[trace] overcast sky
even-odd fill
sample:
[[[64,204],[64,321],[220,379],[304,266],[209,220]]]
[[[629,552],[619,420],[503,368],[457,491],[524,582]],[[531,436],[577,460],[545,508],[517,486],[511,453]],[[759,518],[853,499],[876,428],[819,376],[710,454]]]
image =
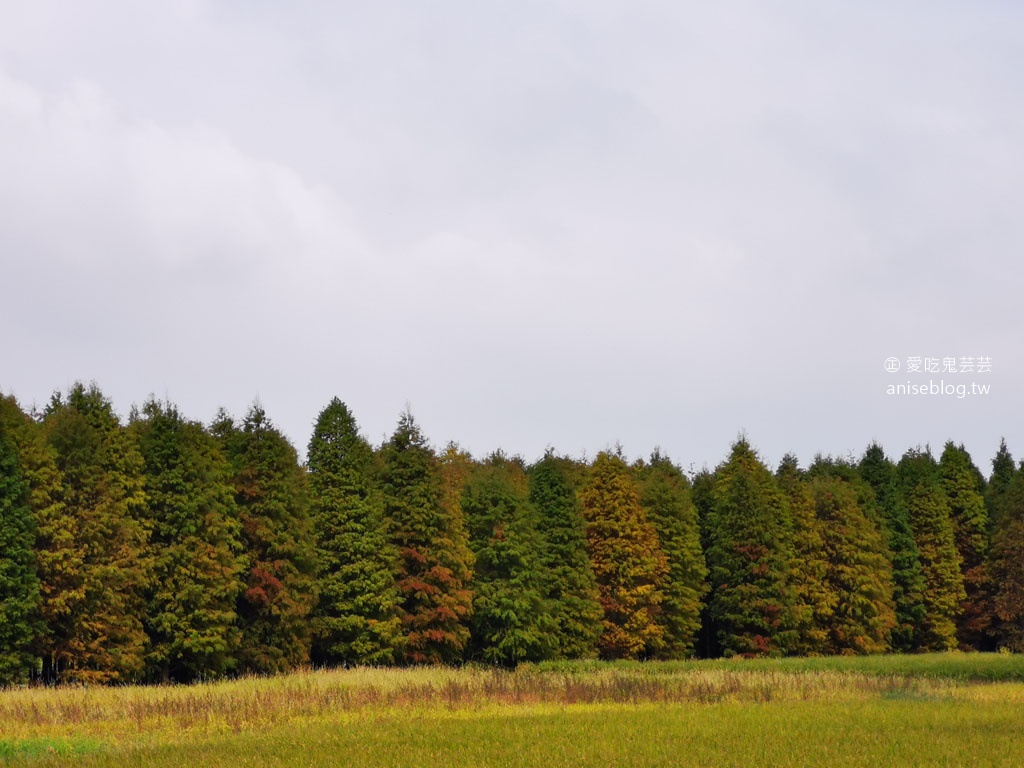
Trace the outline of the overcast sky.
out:
[[[499,447],[533,460],[549,446],[578,456],[620,443],[631,458],[660,447],[685,468],[718,464],[741,431],[772,464],[792,450],[806,463],[817,452],[858,455],[875,438],[895,457],[911,446],[963,441],[987,474],[1001,435],[1023,457],[1021,332],[1024,232],[1024,5],[1012,2],[700,2],[382,0],[375,2],[128,1],[0,0],[0,389],[29,407],[77,380],[96,380],[122,414],[151,395],[172,400],[189,417],[209,422],[220,405],[241,417],[256,397],[303,454],[317,414],[335,394],[348,403],[371,442],[385,440],[406,403],[436,446],[453,439],[478,456]],[[887,384],[955,384],[990,384],[988,396],[887,396]],[[957,358],[957,373],[907,373],[908,358]],[[992,359],[989,372],[959,372],[965,357]],[[901,361],[900,373],[885,372],[890,355]]]

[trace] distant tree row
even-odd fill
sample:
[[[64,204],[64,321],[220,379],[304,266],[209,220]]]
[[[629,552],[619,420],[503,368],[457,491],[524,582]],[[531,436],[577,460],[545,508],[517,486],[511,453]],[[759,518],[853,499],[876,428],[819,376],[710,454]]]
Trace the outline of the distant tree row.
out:
[[[437,454],[406,411],[389,441],[375,448],[363,438],[349,409],[336,398],[319,414],[305,464],[257,404],[238,422],[222,411],[209,426],[187,419],[172,404],[151,399],[122,422],[98,387],[79,384],[53,398],[42,413],[28,415],[12,397],[0,398],[0,684],[35,679],[62,682],[186,681],[234,674],[279,672],[307,664],[410,664],[478,661],[501,665],[560,658],[682,658],[698,656],[856,654],[962,649],[1024,651],[1024,475],[1002,443],[986,480],[963,447],[948,443],[937,461],[928,450],[909,450],[895,463],[873,444],[858,462],[819,457],[805,470],[789,455],[773,473],[742,438],[721,465],[689,478],[661,453],[629,465],[618,450],[586,461],[549,453],[531,465],[499,452],[477,461],[453,444]]]

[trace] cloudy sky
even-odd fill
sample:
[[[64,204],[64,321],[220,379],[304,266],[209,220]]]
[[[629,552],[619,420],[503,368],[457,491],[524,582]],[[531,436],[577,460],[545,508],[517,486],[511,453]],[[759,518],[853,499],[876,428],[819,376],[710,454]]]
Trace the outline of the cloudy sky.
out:
[[[241,416],[256,397],[302,452],[318,412],[335,394],[348,403],[371,441],[383,441],[407,402],[434,444],[455,440],[478,456],[498,447],[533,460],[547,447],[591,455],[619,441],[632,458],[659,446],[684,467],[717,464],[742,431],[771,463],[793,450],[805,463],[817,452],[858,455],[873,438],[897,456],[910,446],[963,441],[985,471],[1002,435],[1017,456],[1024,455],[1021,293],[1024,275],[1024,6],[1010,2],[666,2],[587,0],[313,2],[0,0],[0,389],[29,407],[77,380],[95,380],[123,414],[153,393],[206,422],[220,405]],[[991,385],[989,395],[891,396],[887,385],[932,383]],[[906,372],[909,357],[956,359],[957,372]],[[965,357],[991,359],[991,372],[960,372]],[[902,363],[896,375],[883,368],[890,355]]]

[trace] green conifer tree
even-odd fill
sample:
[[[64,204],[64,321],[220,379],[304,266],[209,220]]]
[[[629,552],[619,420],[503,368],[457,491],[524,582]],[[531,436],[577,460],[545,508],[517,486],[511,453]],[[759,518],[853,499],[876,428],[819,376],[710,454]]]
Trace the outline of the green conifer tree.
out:
[[[604,615],[599,647],[603,658],[636,658],[660,652],[664,645],[665,630],[658,620],[664,599],[664,586],[668,571],[668,561],[658,542],[658,537],[640,502],[639,491],[630,471],[620,456],[602,452],[595,459],[588,484],[580,494],[591,564],[597,581]]]
[[[860,474],[872,489],[884,523],[884,532],[893,570],[893,595],[896,611],[896,624],[890,634],[889,648],[897,652],[911,651],[920,647],[920,632],[926,613],[924,598],[925,582],[918,551],[896,475],[896,467],[886,456],[880,445],[872,442],[859,463]]]
[[[987,637],[991,619],[991,593],[987,567],[989,540],[989,521],[984,499],[984,490],[980,473],[963,445],[957,446],[951,440],[945,446],[939,463],[943,486],[950,508],[956,548],[961,560],[961,570],[966,596],[959,609],[960,617],[957,624],[957,636],[961,647],[965,649],[988,649]]]
[[[807,473],[808,484],[821,535],[824,557],[827,567],[825,579],[829,592],[836,600],[826,625],[829,638],[824,652],[831,654],[864,654],[884,652],[896,622],[892,566],[881,515],[873,507],[875,501],[873,491],[860,476],[857,467],[847,462],[818,457]]]
[[[956,647],[956,625],[961,603],[966,599],[960,567],[960,557],[956,550],[952,520],[938,467],[930,452],[910,450],[903,457],[897,467],[903,500],[919,554],[925,583],[924,597],[925,615],[921,626],[920,647],[925,650],[948,650]]]
[[[993,534],[989,556],[989,569],[993,585],[993,618],[991,634],[999,646],[1018,652],[1024,652],[1024,465],[1007,477],[1006,468],[998,467],[1003,485],[999,492],[998,516]]]
[[[315,601],[316,549],[305,474],[293,446],[271,422],[257,403],[249,411],[239,428],[221,414],[213,426],[233,471],[236,501],[242,526],[241,538],[248,563],[245,589],[237,603],[241,638],[237,654],[240,671],[271,673],[293,669],[308,662],[311,642],[309,620]]]
[[[23,480],[28,484],[28,499],[35,531],[33,551],[41,601],[39,608],[41,626],[35,640],[33,649],[35,657],[48,661],[52,659],[56,640],[50,628],[59,626],[59,619],[66,611],[66,597],[75,594],[75,584],[68,579],[77,579],[80,549],[76,544],[74,534],[76,528],[74,518],[66,514],[62,499],[63,491],[61,474],[57,467],[56,452],[46,441],[40,424],[21,410],[14,397],[0,397],[0,421],[7,430],[19,453],[19,466]],[[52,682],[55,678],[48,673],[48,680]],[[47,671],[53,666],[46,664]]]
[[[1004,497],[1017,473],[1017,468],[1014,460],[1006,444],[1005,439],[1001,439],[999,448],[996,455],[992,461],[992,471],[985,492],[985,501],[990,523],[990,531],[995,529],[1003,515],[1006,504]]]
[[[34,554],[35,524],[29,504],[29,485],[23,478],[17,449],[4,420],[0,418],[0,686],[26,681],[34,667],[33,647],[41,630],[39,617],[40,595]]]
[[[399,597],[394,576],[397,565],[397,553],[389,542],[383,515],[383,498],[373,484],[374,459],[371,447],[359,433],[355,419],[345,404],[334,397],[319,415],[308,449],[308,467],[313,520],[316,537],[318,570],[318,603],[314,615],[314,659],[317,663],[379,665],[394,663],[401,644],[401,620],[398,614]]]
[[[830,642],[829,629],[838,606],[839,597],[828,580],[829,566],[825,546],[825,533],[818,518],[813,490],[805,479],[794,454],[786,454],[776,473],[778,485],[787,498],[793,525],[793,560],[790,566],[790,583],[793,595],[792,623],[795,637],[788,651],[800,655],[819,655],[827,652]]]
[[[529,497],[538,514],[537,526],[543,541],[541,552],[548,579],[546,597],[550,602],[556,627],[554,634],[558,644],[557,656],[569,659],[584,659],[596,656],[598,642],[603,629],[600,596],[588,554],[585,525],[571,476],[574,470],[572,459],[557,457],[550,449],[542,459],[528,469]]]
[[[142,624],[144,592],[151,578],[151,562],[147,556],[148,532],[142,521],[145,513],[141,455],[97,385],[86,387],[80,383],[73,386],[65,397],[55,394],[45,413],[44,434],[56,453],[57,466],[62,475],[64,511],[71,525],[61,534],[67,536],[60,558],[48,562],[46,575],[49,621],[49,655],[44,661],[44,676],[60,681],[95,683],[136,680],[143,673],[146,636]]]
[[[411,663],[452,663],[461,660],[469,636],[468,623],[472,610],[472,594],[470,590],[472,555],[466,543],[467,536],[463,522],[445,498],[441,469],[436,456],[427,443],[410,413],[406,411],[401,416],[395,433],[381,449],[382,473],[381,482],[390,537],[399,554],[396,583],[401,601],[400,608],[404,637],[404,660]]]
[[[716,627],[720,647],[725,655],[776,655],[786,653],[795,641],[792,614],[794,598],[789,571],[792,561],[792,522],[787,501],[775,480],[744,438],[733,444],[730,458],[717,468],[714,485],[711,542],[707,555],[713,592],[709,611]]]
[[[718,642],[719,633],[711,607],[714,600],[714,583],[711,577],[710,562],[707,557],[713,541],[714,521],[714,473],[705,467],[693,477],[691,492],[691,498],[697,513],[700,536],[700,543],[708,569],[706,594],[700,616],[700,628],[695,651],[699,657],[712,658],[722,655],[722,650]]]
[[[199,423],[185,419],[174,405],[150,399],[132,418],[131,427],[143,458],[153,578],[148,590],[145,625],[148,636],[147,675],[150,680],[183,682],[222,676],[233,669],[240,637],[236,625],[236,604],[243,587],[244,560],[241,553],[241,530],[229,466],[214,438]]]
[[[542,540],[539,534],[536,510],[530,502],[527,478],[521,464],[497,452],[471,472],[463,490],[462,507],[466,517],[475,564],[473,578],[473,615],[471,621],[470,657],[487,663],[512,666],[525,661],[540,661],[554,656],[557,650],[556,623],[545,594],[549,579],[542,562]]]
[[[708,573],[701,544],[697,512],[690,498],[690,484],[681,470],[656,449],[648,463],[638,463],[637,468],[640,481],[640,501],[658,536],[659,544],[668,561],[668,571],[664,584],[664,599],[657,620],[663,631],[661,647],[653,656],[665,659],[682,659],[692,655],[697,634],[700,628],[700,615],[707,588],[706,578]]]

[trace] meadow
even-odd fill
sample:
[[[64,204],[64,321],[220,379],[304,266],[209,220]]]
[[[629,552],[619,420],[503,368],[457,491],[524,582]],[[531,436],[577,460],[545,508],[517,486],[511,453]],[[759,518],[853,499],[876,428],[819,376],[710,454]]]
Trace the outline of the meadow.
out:
[[[639,663],[565,662],[522,666],[513,671],[483,667],[325,670],[186,686],[19,688],[0,691],[0,764],[112,766],[544,766],[815,766],[819,765],[952,766],[1024,766],[1024,657],[1005,654],[930,654],[926,655]]]

